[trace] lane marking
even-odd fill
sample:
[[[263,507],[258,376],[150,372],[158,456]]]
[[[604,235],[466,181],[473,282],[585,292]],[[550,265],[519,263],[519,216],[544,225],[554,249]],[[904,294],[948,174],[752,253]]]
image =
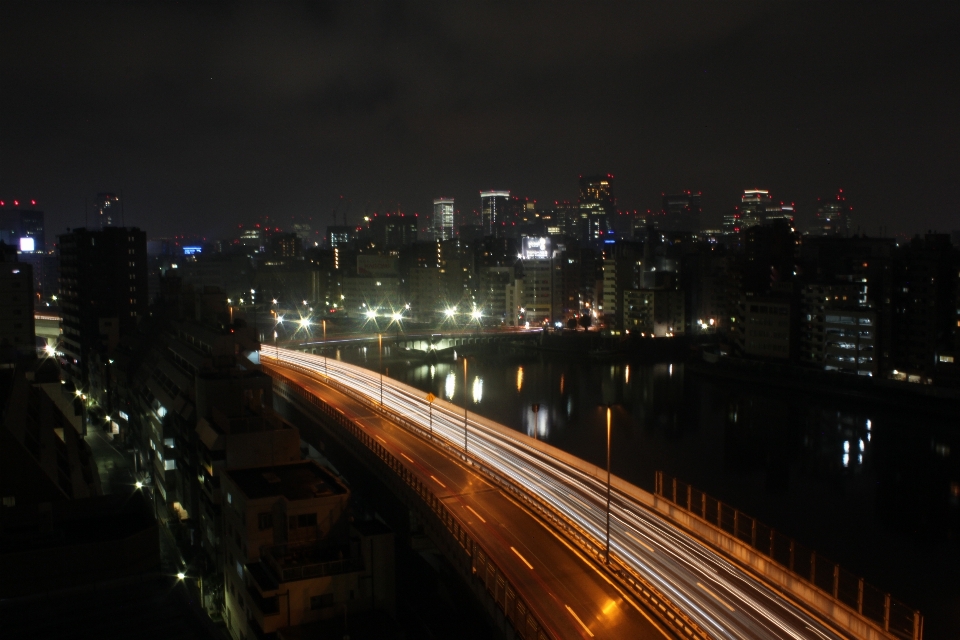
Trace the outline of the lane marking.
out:
[[[486,523],[486,520],[477,512],[471,507],[469,505],[465,505],[467,509],[471,511],[482,523]]]
[[[382,443],[387,444],[385,440],[381,437],[379,435],[375,435],[375,439],[376,438],[382,442]]]
[[[432,474],[430,477],[440,485],[441,487],[446,488],[446,485],[434,476]]]
[[[410,462],[415,464],[414,460],[405,454],[406,453],[401,452],[401,456],[402,456],[408,460]]]
[[[731,606],[723,599],[717,594],[713,591],[701,583],[697,582],[697,586],[699,587],[712,597],[723,605],[732,612],[734,612],[735,608]]]
[[[529,569],[533,570],[533,566],[517,551],[515,547],[511,546],[511,550],[524,562]]]
[[[566,608],[573,617],[577,621],[590,637],[594,637],[593,633],[584,623],[569,605],[565,605]]]
[[[629,537],[642,546],[647,549],[651,552],[655,552],[655,549],[642,541],[628,532],[625,532],[628,537]]]

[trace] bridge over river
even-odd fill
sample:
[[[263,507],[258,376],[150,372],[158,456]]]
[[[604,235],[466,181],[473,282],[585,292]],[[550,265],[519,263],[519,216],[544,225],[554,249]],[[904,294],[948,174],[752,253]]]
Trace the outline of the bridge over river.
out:
[[[923,620],[915,615],[908,625],[891,625],[889,618],[878,622],[785,571],[759,553],[699,530],[682,509],[661,495],[653,495],[571,455],[437,398],[429,402],[421,391],[377,373],[303,350],[313,349],[306,344],[298,351],[265,347],[260,354],[264,367],[275,379],[278,394],[329,424],[332,433],[361,457],[420,515],[438,546],[484,597],[508,634],[526,638],[654,637],[831,639],[836,638],[921,638]]]

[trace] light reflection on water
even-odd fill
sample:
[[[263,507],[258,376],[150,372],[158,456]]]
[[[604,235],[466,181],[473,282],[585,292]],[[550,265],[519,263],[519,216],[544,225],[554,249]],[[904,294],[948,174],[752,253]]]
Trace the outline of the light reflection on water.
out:
[[[452,371],[447,374],[445,382],[445,388],[446,398],[451,401],[453,400],[455,392],[456,386],[456,374]]]
[[[960,565],[956,540],[960,540],[960,436],[950,420],[923,415],[917,410],[879,408],[873,403],[835,399],[789,390],[753,388],[738,381],[692,375],[681,363],[601,364],[572,359],[566,362],[483,354],[470,361],[472,400],[471,410],[598,465],[606,465],[605,404],[612,404],[612,466],[614,474],[650,490],[654,471],[663,470],[731,504],[839,561],[852,556],[879,581],[888,581],[903,599],[927,611],[922,593],[913,597],[903,585],[954,584]],[[463,368],[452,361],[407,364],[394,360],[389,364],[392,376],[463,406]],[[886,563],[870,564],[890,549],[906,545],[932,569],[921,569],[922,561],[909,566],[907,579],[886,574]],[[953,534],[952,546],[911,547],[920,522]],[[348,349],[343,358],[364,365],[361,353]],[[375,350],[365,365],[375,370],[378,364]],[[830,526],[823,525],[823,512],[830,513]],[[541,404],[537,415],[531,410],[534,403]],[[890,531],[903,522],[903,531]],[[952,592],[960,600],[960,587]]]

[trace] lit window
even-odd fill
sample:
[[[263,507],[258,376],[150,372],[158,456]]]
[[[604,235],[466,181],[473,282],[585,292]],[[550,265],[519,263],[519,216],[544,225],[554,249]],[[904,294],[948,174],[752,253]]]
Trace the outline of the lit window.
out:
[[[176,460],[174,459],[166,459],[164,462],[164,466],[165,470],[172,470],[176,469]]]

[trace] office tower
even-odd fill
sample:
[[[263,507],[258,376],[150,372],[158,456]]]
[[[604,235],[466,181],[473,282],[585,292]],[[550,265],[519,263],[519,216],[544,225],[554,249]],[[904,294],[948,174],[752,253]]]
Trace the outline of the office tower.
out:
[[[662,213],[664,217],[661,228],[668,231],[696,232],[700,230],[700,220],[702,211],[701,200],[702,193],[698,192],[685,191],[681,194],[675,195],[663,194],[662,205]]]
[[[116,221],[121,217],[120,205],[120,201],[119,197],[111,193],[98,193],[95,200],[94,205],[97,225],[101,230],[107,227],[113,226]]]
[[[11,361],[35,353],[35,330],[33,300],[33,277],[31,265],[18,262],[16,249],[0,241],[0,297],[3,301],[0,312],[0,361]]]
[[[834,197],[818,198],[818,204],[813,227],[810,231],[810,235],[819,236],[835,236],[848,237],[851,226],[852,207],[847,201],[841,188]]]
[[[443,240],[449,240],[454,238],[454,199],[450,198],[439,198],[433,200],[433,239],[438,241]]]
[[[343,249],[352,248],[355,244],[359,236],[357,228],[353,226],[333,225],[327,227],[327,234],[326,243],[330,249],[334,249],[339,248]]]
[[[303,242],[298,233],[279,233],[271,236],[270,241],[271,253],[274,258],[303,258]]]
[[[585,240],[593,240],[601,237],[610,231],[610,220],[615,211],[616,201],[612,193],[612,186],[613,176],[608,174],[600,176],[580,176],[579,183],[579,202],[580,218],[582,231],[581,238]]]
[[[399,213],[375,214],[369,221],[369,225],[365,235],[380,248],[395,249],[413,244],[417,241],[418,225],[418,214]]]
[[[497,227],[501,227],[506,220],[510,209],[510,191],[491,191],[480,191],[481,202],[482,222],[483,233],[485,236],[500,235]]]
[[[753,190],[744,190],[741,200],[741,204],[739,209],[740,217],[740,229],[742,230],[762,224],[766,217],[767,209],[775,206],[768,190],[751,189]]]
[[[148,314],[146,234],[137,228],[112,227],[108,226],[97,232],[81,228],[60,236],[60,276],[63,342],[63,372],[79,388],[87,388],[93,362],[105,366],[108,351],[124,335],[133,331],[141,318]]]
[[[36,200],[30,200],[29,209],[26,201],[6,201],[0,200],[0,241],[14,247],[22,253],[42,253],[46,251],[44,224],[44,212],[33,208],[36,204]]]

